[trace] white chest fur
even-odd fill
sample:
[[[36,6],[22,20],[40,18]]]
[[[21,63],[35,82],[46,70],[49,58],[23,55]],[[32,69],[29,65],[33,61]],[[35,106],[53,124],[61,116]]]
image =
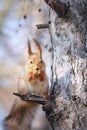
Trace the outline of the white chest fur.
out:
[[[31,84],[27,82],[27,88],[29,92],[41,95],[43,93],[47,93],[48,89],[48,81],[43,82],[42,83],[40,82],[35,82],[32,84]]]

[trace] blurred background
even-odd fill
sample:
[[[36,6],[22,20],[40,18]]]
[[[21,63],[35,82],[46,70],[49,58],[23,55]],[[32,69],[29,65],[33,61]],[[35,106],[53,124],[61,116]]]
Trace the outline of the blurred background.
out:
[[[35,44],[34,46],[33,38],[35,38],[40,41],[43,51],[43,58],[46,64],[47,68],[47,74],[49,78],[49,82],[50,80],[50,53],[51,47],[49,31],[48,29],[37,29],[36,25],[39,24],[49,23],[49,7],[45,4],[44,0],[0,0],[0,130],[2,130],[2,122],[5,116],[8,115],[9,112],[13,103],[13,101],[15,98],[15,96],[11,93],[16,92],[17,86],[17,82],[19,75],[23,73],[24,69],[24,66],[26,62],[28,57],[27,52],[27,39],[30,39],[31,41],[33,51],[36,51]]]

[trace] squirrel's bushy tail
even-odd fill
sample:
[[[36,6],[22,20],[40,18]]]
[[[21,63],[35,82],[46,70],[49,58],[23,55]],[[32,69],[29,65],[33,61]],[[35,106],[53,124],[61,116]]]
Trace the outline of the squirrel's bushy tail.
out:
[[[31,130],[31,124],[34,117],[34,115],[36,111],[38,105],[35,103],[29,103],[28,101],[28,103],[19,99],[17,99],[13,105],[9,115],[7,116],[3,122],[4,130]]]

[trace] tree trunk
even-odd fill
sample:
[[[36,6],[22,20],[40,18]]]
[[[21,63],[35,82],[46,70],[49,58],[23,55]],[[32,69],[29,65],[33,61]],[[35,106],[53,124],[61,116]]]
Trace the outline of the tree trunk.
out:
[[[52,60],[51,73],[52,71],[51,80],[51,94],[55,94],[54,95],[56,102],[56,106],[55,111],[50,117],[50,121],[56,130],[87,130],[87,82],[86,84],[87,76],[86,62],[87,54],[87,1],[85,0],[72,0],[74,1],[68,0],[45,0],[46,3],[50,6],[49,13],[50,20],[51,22],[49,30],[51,39],[52,49],[51,56],[52,54]]]

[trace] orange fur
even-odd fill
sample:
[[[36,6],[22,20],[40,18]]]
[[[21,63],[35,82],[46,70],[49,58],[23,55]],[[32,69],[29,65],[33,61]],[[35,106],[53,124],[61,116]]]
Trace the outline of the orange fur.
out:
[[[32,53],[30,45],[30,43],[28,40],[28,54],[29,56],[28,61],[25,66],[26,71],[25,69],[26,76],[24,77],[20,77],[18,83],[18,93],[22,94],[33,93],[43,96],[44,98],[48,98],[48,80],[46,73],[46,69],[45,64],[42,59],[42,50],[38,41],[34,39],[35,42],[38,49],[38,52],[36,53]],[[31,127],[32,121],[34,117],[38,104],[29,102],[25,102],[19,99],[17,100],[16,100],[11,110],[10,114],[6,118],[4,122],[5,130],[31,130]]]

